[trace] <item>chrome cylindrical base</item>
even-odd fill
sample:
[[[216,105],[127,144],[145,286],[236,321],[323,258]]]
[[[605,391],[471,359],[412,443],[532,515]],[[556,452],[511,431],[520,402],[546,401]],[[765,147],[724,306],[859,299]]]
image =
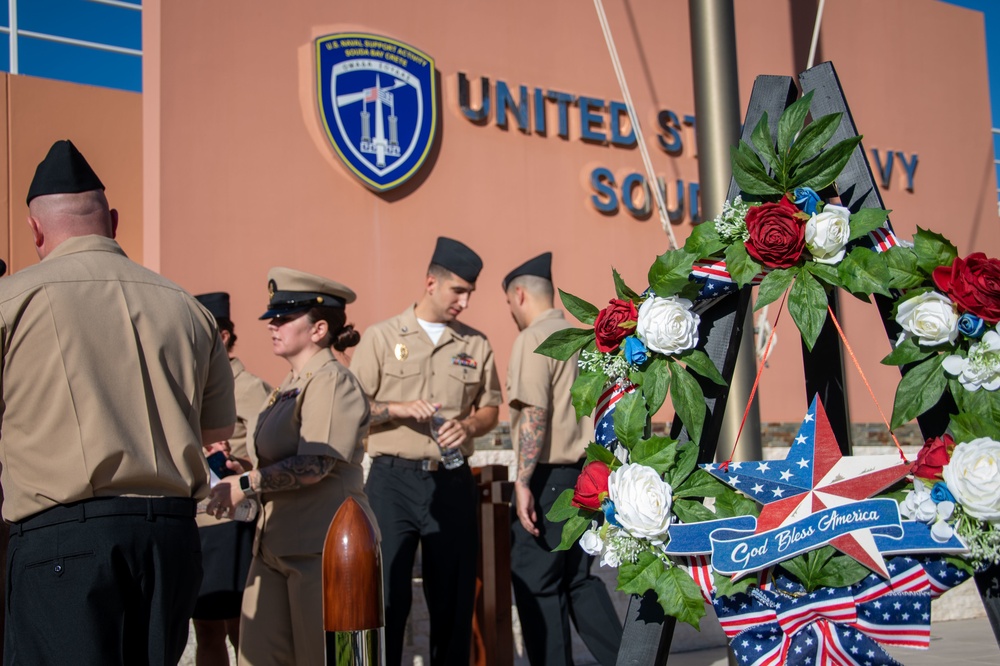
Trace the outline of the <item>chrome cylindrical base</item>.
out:
[[[326,632],[326,666],[384,666],[384,628],[366,630],[335,632]]]

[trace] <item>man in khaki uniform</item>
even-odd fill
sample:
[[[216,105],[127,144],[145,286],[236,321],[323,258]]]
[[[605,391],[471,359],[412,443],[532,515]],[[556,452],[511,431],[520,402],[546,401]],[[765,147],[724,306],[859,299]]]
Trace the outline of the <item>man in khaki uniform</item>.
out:
[[[420,301],[399,315],[366,330],[350,365],[372,403],[372,420],[367,451],[374,461],[365,489],[381,530],[386,621],[386,664],[400,665],[405,626],[411,603],[411,578],[417,545],[422,547],[423,585],[430,616],[430,654],[432,666],[469,664],[478,542],[476,488],[467,463],[448,470],[441,462],[441,449],[459,449],[466,458],[474,452],[473,440],[496,426],[501,395],[491,346],[483,334],[455,320],[466,307],[483,264],[478,256],[463,243],[443,237],[437,241]],[[435,442],[430,428],[434,416],[443,417]]]
[[[234,649],[238,648],[241,604],[252,554],[252,547],[257,521],[245,522],[213,517],[199,511],[197,522],[202,543],[203,580],[192,618],[197,640],[196,666],[228,666],[230,662],[226,642],[227,636]],[[215,317],[229,359],[234,379],[237,417],[234,432],[228,441],[214,444],[210,453],[225,463],[216,471],[227,474],[248,470],[252,467],[247,447],[247,433],[266,403],[271,387],[258,377],[249,372],[234,352],[237,337],[230,313],[230,295],[226,292],[212,292],[194,297]],[[218,478],[213,474],[213,483]]]
[[[623,628],[603,582],[589,574],[592,561],[577,545],[567,551],[551,552],[561,541],[562,525],[544,518],[562,491],[575,485],[594,429],[591,416],[578,420],[569,392],[578,374],[576,357],[565,363],[533,352],[550,334],[571,326],[554,306],[554,290],[551,278],[551,253],[545,253],[518,266],[502,281],[511,313],[520,331],[513,347],[507,373],[507,396],[511,417],[511,434],[517,458],[514,505],[512,509],[512,581],[528,659],[533,666],[573,665],[569,621],[571,617],[593,656],[604,666],[616,664]]]
[[[3,346],[0,455],[2,459],[3,516],[10,524],[4,664],[176,664],[185,647],[188,623],[201,579],[200,543],[194,518],[196,501],[209,491],[203,444],[227,439],[235,421],[232,372],[213,317],[180,287],[129,260],[114,239],[118,212],[109,209],[102,183],[70,141],[59,141],[39,165],[28,193],[29,224],[41,262],[0,281],[0,334]]]

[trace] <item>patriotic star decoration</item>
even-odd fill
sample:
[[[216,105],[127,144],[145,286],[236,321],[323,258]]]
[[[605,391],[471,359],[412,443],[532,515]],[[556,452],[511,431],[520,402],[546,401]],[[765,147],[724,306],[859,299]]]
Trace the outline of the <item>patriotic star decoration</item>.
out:
[[[786,458],[778,460],[729,463],[727,471],[721,464],[701,465],[705,470],[723,482],[742,492],[763,505],[754,533],[762,533],[791,524],[821,510],[850,504],[870,497],[906,477],[910,466],[896,455],[861,456],[843,457],[824,409],[817,396],[813,400]],[[828,543],[887,579],[890,575],[869,528],[837,537]]]

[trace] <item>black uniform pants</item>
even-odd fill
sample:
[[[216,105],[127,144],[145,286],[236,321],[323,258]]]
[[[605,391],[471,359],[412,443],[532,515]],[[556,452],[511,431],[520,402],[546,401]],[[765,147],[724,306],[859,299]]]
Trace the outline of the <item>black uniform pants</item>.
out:
[[[131,666],[140,665],[176,665],[186,647],[188,624],[202,577],[200,541],[194,518],[195,500],[160,498],[106,498],[53,508],[12,526],[8,549],[4,665],[32,666],[94,664]]]
[[[423,587],[430,618],[430,666],[469,666],[478,549],[477,498],[474,481],[468,464],[454,470],[423,471],[405,466],[409,462],[385,455],[374,459],[366,486],[369,503],[377,519],[382,539],[383,576],[385,607],[386,666],[397,666],[401,663],[405,627],[412,603],[412,574],[417,546],[421,546]]]
[[[573,487],[580,472],[580,465],[539,465],[533,473],[530,485],[539,522],[540,535],[534,538],[521,525],[516,514],[516,506],[512,508],[512,582],[527,655],[532,666],[567,666],[573,664],[571,644],[570,618],[595,659],[604,666],[612,666],[616,663],[623,632],[622,625],[603,582],[589,573],[593,558],[576,545],[566,551],[551,552],[561,541],[562,523],[552,523],[544,517],[563,490]]]

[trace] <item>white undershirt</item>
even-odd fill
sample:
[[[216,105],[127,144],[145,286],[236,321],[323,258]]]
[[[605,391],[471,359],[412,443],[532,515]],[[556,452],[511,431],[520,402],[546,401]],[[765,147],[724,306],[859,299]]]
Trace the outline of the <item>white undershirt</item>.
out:
[[[443,334],[446,327],[446,323],[429,322],[418,318],[417,321],[435,345],[437,344]]]

